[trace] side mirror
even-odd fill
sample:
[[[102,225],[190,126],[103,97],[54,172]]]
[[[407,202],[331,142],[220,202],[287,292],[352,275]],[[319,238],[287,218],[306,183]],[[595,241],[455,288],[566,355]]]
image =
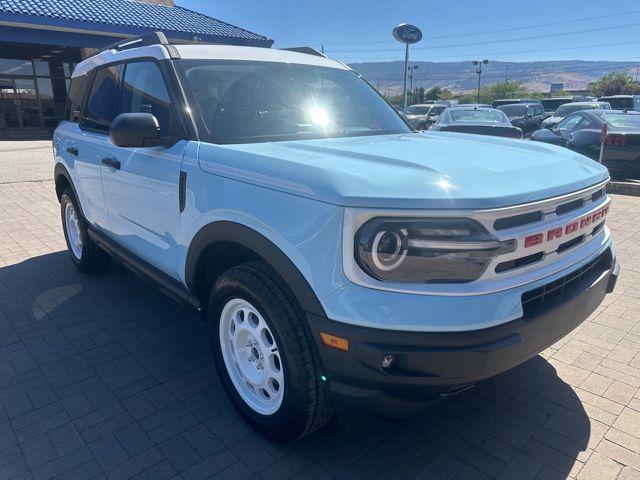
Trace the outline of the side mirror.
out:
[[[109,130],[111,142],[116,146],[128,148],[134,148],[160,146],[170,146],[176,143],[176,138],[161,137],[159,122],[155,116],[149,113],[124,113],[119,115],[111,122]]]

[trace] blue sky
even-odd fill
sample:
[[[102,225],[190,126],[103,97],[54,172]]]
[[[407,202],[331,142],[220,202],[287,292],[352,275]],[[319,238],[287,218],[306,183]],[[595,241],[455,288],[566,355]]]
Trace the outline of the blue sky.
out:
[[[178,4],[276,39],[275,47],[307,45],[319,48],[323,44],[328,55],[346,62],[396,60],[403,58],[403,47],[391,38],[391,31],[399,22],[413,23],[422,29],[425,38],[412,49],[411,60],[458,61],[480,58],[509,61],[584,59],[593,60],[640,61],[640,2],[636,0],[537,0],[531,2],[496,0],[439,1],[381,0],[324,0],[320,2],[285,0],[176,0]]]

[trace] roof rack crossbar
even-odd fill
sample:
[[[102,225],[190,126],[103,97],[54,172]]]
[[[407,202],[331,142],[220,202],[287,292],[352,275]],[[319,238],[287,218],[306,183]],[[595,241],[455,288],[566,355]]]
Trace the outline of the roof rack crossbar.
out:
[[[155,31],[150,33],[134,37],[127,38],[111,44],[104,47],[97,52],[97,54],[110,50],[116,50],[118,51],[145,46],[160,44],[166,46],[170,44],[163,32],[159,31]]]

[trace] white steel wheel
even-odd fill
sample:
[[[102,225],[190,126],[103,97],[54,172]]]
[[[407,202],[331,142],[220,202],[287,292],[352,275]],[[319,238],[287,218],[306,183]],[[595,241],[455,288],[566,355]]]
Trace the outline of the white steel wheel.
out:
[[[221,312],[219,326],[219,339],[221,352],[227,372],[237,392],[248,407],[257,413],[267,416],[276,413],[282,404],[285,385],[281,354],[271,329],[257,309],[244,299],[236,298],[228,301]]]
[[[64,218],[69,245],[74,256],[77,260],[81,260],[83,247],[79,221],[73,203],[69,202],[65,205],[64,214]]]

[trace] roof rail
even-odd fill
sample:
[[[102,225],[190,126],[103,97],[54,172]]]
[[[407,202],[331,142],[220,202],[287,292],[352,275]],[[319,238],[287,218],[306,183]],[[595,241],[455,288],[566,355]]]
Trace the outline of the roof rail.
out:
[[[325,54],[311,47],[301,46],[303,47],[294,47],[282,48],[281,50],[289,51],[306,54],[327,58]]]
[[[97,54],[110,50],[117,50],[117,51],[146,46],[159,44],[164,45],[171,45],[162,31],[156,31],[154,32],[134,37],[124,39],[106,46],[99,50]]]

